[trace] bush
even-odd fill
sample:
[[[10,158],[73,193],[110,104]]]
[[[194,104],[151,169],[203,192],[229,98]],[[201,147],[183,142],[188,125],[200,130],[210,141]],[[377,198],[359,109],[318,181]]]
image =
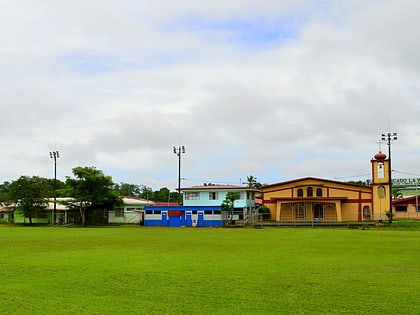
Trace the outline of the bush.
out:
[[[269,220],[271,217],[270,210],[269,208],[265,206],[262,206],[258,208],[258,213],[262,214],[262,219],[265,220]]]

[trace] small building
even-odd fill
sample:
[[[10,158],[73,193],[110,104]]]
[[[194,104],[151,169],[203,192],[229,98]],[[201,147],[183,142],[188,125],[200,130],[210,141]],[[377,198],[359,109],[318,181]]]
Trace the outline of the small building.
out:
[[[419,204],[420,200],[420,196],[416,195],[417,196],[412,196],[395,200],[393,200],[392,205],[393,203],[393,208],[394,218],[397,219],[414,219],[419,220],[420,218],[420,206]]]
[[[142,224],[144,221],[144,207],[155,204],[153,201],[131,196],[122,196],[123,203],[122,205],[112,210],[108,211],[108,223],[131,224]]]
[[[216,227],[223,226],[226,220],[233,221],[247,221],[250,213],[256,209],[255,195],[259,190],[243,186],[227,185],[213,185],[208,185],[180,188],[183,195],[183,206],[149,206],[144,208],[145,212],[145,218],[144,225],[149,226],[214,226]],[[225,218],[221,210],[221,206],[228,192],[237,192],[240,198],[234,202],[235,209],[232,218]]]
[[[305,221],[319,222],[326,221],[332,222],[386,220],[391,207],[391,178],[389,170],[389,160],[380,150],[371,160],[371,169],[372,179],[370,185],[366,185],[311,177],[307,177],[268,185],[261,187],[263,198],[263,204],[270,209],[271,220],[278,222]]]
[[[223,225],[222,214],[219,206],[201,206],[197,207],[191,206],[147,206],[144,208],[145,214],[144,226],[163,226],[178,227],[182,226],[193,227],[197,226],[198,227],[218,227]]]
[[[8,224],[13,223],[13,219],[14,215],[13,209],[11,204],[2,202],[1,204],[0,202],[0,224]]]
[[[366,220],[370,221],[372,213],[372,190],[370,186],[340,182],[331,180],[310,177],[302,178],[265,186],[262,188],[263,192],[263,203],[270,209],[271,219],[278,222],[299,221],[359,221]]]
[[[238,193],[239,197],[234,203],[234,218],[230,218],[236,221],[246,221],[248,217],[256,208],[256,195],[259,191],[258,189],[235,185],[218,185],[208,184],[210,185],[196,186],[185,188],[181,188],[181,192],[183,192],[183,206],[221,206],[227,195],[230,192]]]

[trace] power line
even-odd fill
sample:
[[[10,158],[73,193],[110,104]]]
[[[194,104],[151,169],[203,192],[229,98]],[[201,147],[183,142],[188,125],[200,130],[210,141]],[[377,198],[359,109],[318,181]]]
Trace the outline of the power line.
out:
[[[401,174],[409,175],[416,176],[420,176],[420,174],[417,174],[405,172],[394,170],[391,171]]]
[[[339,180],[351,178],[355,178],[365,176],[369,176],[372,174],[368,173],[366,174],[362,174],[350,176],[340,177],[335,177],[335,179]]]

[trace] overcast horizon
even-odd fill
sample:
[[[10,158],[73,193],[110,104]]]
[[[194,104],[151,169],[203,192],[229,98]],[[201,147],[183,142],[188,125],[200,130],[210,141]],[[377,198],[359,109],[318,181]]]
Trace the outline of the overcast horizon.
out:
[[[412,0],[351,0],[347,1],[317,0],[164,1],[104,0],[100,1],[0,0],[0,68],[1,113],[0,140],[3,150],[0,159],[0,182],[16,180],[20,175],[54,177],[54,166],[48,152],[57,150],[61,153],[57,163],[57,177],[62,180],[72,175],[72,168],[79,166],[95,166],[115,181],[175,190],[178,178],[178,159],[172,147],[186,146],[186,153],[181,155],[182,187],[205,184],[242,184],[250,174],[259,182],[269,184],[308,176],[341,180],[370,180],[370,160],[380,148],[388,155],[387,144],[377,144],[382,133],[398,132],[398,140],[392,142],[392,158],[393,178],[420,177],[418,162],[420,154],[420,42],[415,39],[416,30],[420,29],[420,2]]]

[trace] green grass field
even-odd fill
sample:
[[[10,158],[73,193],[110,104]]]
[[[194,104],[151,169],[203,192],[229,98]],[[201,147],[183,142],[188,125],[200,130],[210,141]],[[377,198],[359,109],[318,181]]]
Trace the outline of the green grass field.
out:
[[[397,229],[295,228],[234,229],[212,228],[169,228],[121,227],[85,228],[0,226],[0,314],[270,314],[420,314],[420,230],[401,230]]]

